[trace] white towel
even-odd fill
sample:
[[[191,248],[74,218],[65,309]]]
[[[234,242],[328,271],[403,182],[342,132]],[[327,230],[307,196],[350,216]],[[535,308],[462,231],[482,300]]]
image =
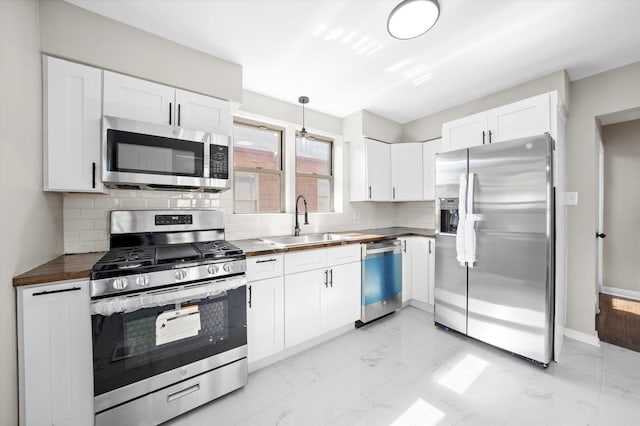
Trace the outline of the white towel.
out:
[[[469,207],[466,215],[464,227],[465,229],[464,244],[465,260],[468,266],[473,268],[474,264],[476,261],[476,240],[475,223],[479,218],[479,216],[475,214],[473,207],[474,207],[474,192],[475,174],[470,172],[468,179],[467,192],[467,196],[466,200]]]
[[[465,266],[466,258],[465,252],[466,242],[466,208],[467,186],[467,174],[460,175],[459,184],[458,218],[458,222],[456,234],[456,253],[457,259],[461,266]]]

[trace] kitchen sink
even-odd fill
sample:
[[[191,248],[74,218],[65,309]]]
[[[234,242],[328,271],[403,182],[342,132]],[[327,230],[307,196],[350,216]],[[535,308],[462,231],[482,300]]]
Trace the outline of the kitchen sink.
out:
[[[350,240],[352,237],[344,235],[332,233],[318,233],[316,234],[308,234],[297,236],[284,236],[264,238],[260,240],[267,243],[285,247],[326,242]]]

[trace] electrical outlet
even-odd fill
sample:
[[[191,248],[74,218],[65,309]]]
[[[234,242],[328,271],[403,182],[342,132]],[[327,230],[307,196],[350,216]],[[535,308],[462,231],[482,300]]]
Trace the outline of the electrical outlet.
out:
[[[577,205],[578,203],[578,193],[576,192],[566,192],[565,195],[565,204],[568,205]]]

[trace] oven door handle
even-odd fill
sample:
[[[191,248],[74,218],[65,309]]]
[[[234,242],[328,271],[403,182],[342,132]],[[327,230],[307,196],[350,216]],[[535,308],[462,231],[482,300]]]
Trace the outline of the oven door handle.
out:
[[[185,302],[197,299],[203,299],[223,296],[226,295],[227,291],[234,290],[247,285],[247,279],[245,274],[235,276],[215,281],[208,281],[204,283],[192,284],[187,284],[162,290],[152,290],[147,292],[116,296],[103,299],[98,299],[91,302],[91,315],[97,315],[108,316],[118,313],[129,313],[140,309],[149,308]]]

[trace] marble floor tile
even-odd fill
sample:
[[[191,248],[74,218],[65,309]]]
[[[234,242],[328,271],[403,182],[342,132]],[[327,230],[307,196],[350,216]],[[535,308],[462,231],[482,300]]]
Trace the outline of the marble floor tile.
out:
[[[494,425],[524,426],[529,425],[636,425],[640,418],[640,354],[604,343],[596,348],[566,338],[560,363],[553,363],[545,369],[496,348],[434,326],[432,314],[408,307],[390,316],[250,374],[248,386],[166,423],[170,426],[238,425],[243,426],[324,426]]]

